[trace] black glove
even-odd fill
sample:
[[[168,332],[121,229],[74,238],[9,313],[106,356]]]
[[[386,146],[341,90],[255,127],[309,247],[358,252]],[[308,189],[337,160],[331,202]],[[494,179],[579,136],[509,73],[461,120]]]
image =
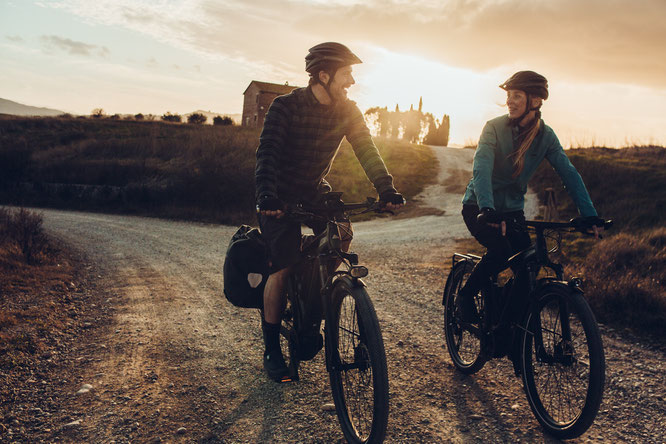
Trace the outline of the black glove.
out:
[[[595,226],[602,228],[605,226],[605,220],[597,216],[588,216],[586,217],[577,217],[570,220],[570,222],[576,230],[584,232]]]
[[[259,197],[256,209],[257,207],[257,212],[264,211],[275,211],[284,209],[284,205],[283,201],[276,197],[266,195]]]
[[[480,212],[477,216],[477,224],[481,225],[492,224],[499,224],[504,220],[501,214],[496,211],[494,208],[485,207],[480,210]]]
[[[380,202],[384,204],[389,203],[396,205],[400,205],[405,204],[405,199],[401,194],[394,190],[385,191],[380,194]]]

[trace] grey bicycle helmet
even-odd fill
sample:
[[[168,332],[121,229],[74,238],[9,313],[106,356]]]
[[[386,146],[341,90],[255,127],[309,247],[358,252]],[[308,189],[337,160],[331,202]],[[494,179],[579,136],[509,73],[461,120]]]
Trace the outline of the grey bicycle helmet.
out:
[[[311,47],[305,59],[306,65],[305,69],[311,76],[315,76],[319,71],[328,69],[335,70],[345,66],[363,63],[360,59],[344,45],[336,42],[326,42]]]
[[[545,77],[533,71],[518,71],[502,84],[498,86],[505,90],[513,89],[522,91],[531,96],[541,97],[544,100],[548,98],[548,83]]]

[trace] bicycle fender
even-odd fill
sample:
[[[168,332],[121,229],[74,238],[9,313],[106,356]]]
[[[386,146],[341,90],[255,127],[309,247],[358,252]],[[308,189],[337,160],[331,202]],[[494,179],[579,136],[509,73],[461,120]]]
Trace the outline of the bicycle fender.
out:
[[[541,291],[541,289],[547,286],[551,285],[555,285],[559,286],[564,287],[570,291],[579,293],[584,295],[584,291],[581,287],[581,279],[575,278],[570,281],[563,281],[550,278],[541,279],[537,282],[537,286],[534,292],[535,294]]]
[[[358,288],[367,287],[367,286],[364,281],[360,278],[352,278],[352,284],[353,288]]]
[[[464,258],[457,261],[451,268],[448,275],[444,288],[442,292],[442,306],[445,306],[446,302],[446,289],[448,288],[456,267],[465,266],[464,264],[468,262],[474,265],[474,261],[470,260],[465,256],[461,255],[455,254]]]

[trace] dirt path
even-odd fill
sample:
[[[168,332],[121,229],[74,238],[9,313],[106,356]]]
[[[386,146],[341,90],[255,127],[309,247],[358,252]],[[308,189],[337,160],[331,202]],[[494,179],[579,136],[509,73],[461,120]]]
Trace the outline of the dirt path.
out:
[[[265,378],[261,364],[262,345],[258,311],[235,308],[223,298],[221,269],[226,243],[236,228],[142,218],[50,211],[44,211],[45,227],[86,253],[95,268],[99,303],[114,313],[109,323],[94,326],[71,353],[81,362],[74,375],[63,377],[65,389],[72,392],[39,431],[24,441],[155,442],[340,442],[342,437],[335,413],[320,408],[331,399],[322,355],[301,366],[301,382],[278,386]],[[437,151],[442,171],[439,182],[419,197],[423,205],[444,209],[444,215],[357,223],[354,249],[372,272],[366,281],[381,321],[388,357],[392,396],[387,442],[555,442],[542,433],[527,404],[519,380],[513,377],[507,361],[492,362],[476,375],[467,378],[454,371],[443,343],[441,293],[455,239],[467,236],[460,217],[460,184],[471,168],[471,150],[441,149]],[[603,328],[608,367],[606,396],[594,426],[578,442],[596,441],[663,442],[666,389],[663,376],[664,352]],[[74,395],[84,382],[94,386],[89,393]]]

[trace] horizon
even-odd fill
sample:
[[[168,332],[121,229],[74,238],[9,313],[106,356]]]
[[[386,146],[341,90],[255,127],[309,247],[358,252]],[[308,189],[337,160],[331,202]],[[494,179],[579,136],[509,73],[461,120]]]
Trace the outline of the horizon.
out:
[[[536,2],[518,7],[518,0],[434,4],[427,0],[404,1],[298,0],[277,4],[268,0],[211,2],[206,0],[114,1],[59,0],[55,1],[5,1],[0,7],[0,53],[6,63],[0,75],[0,97],[31,106],[53,108],[83,116],[100,107],[108,114],[186,114],[200,109],[236,115],[242,112],[242,93],[252,80],[307,86],[303,60],[308,48],[321,41],[342,41],[365,62],[354,66],[355,85],[348,90],[363,112],[373,106],[408,109],[423,97],[423,110],[440,119],[447,113],[451,118],[451,144],[475,143],[486,120],[506,113],[504,93],[498,86],[517,70],[532,69],[548,77],[550,96],[543,106],[543,117],[566,146],[589,146],[666,145],[666,62],[662,56],[666,29],[659,21],[666,13],[666,4],[657,0],[636,3],[618,0],[611,9],[601,0],[579,3],[572,0],[559,0],[554,3]],[[255,38],[242,37],[250,31]]]

